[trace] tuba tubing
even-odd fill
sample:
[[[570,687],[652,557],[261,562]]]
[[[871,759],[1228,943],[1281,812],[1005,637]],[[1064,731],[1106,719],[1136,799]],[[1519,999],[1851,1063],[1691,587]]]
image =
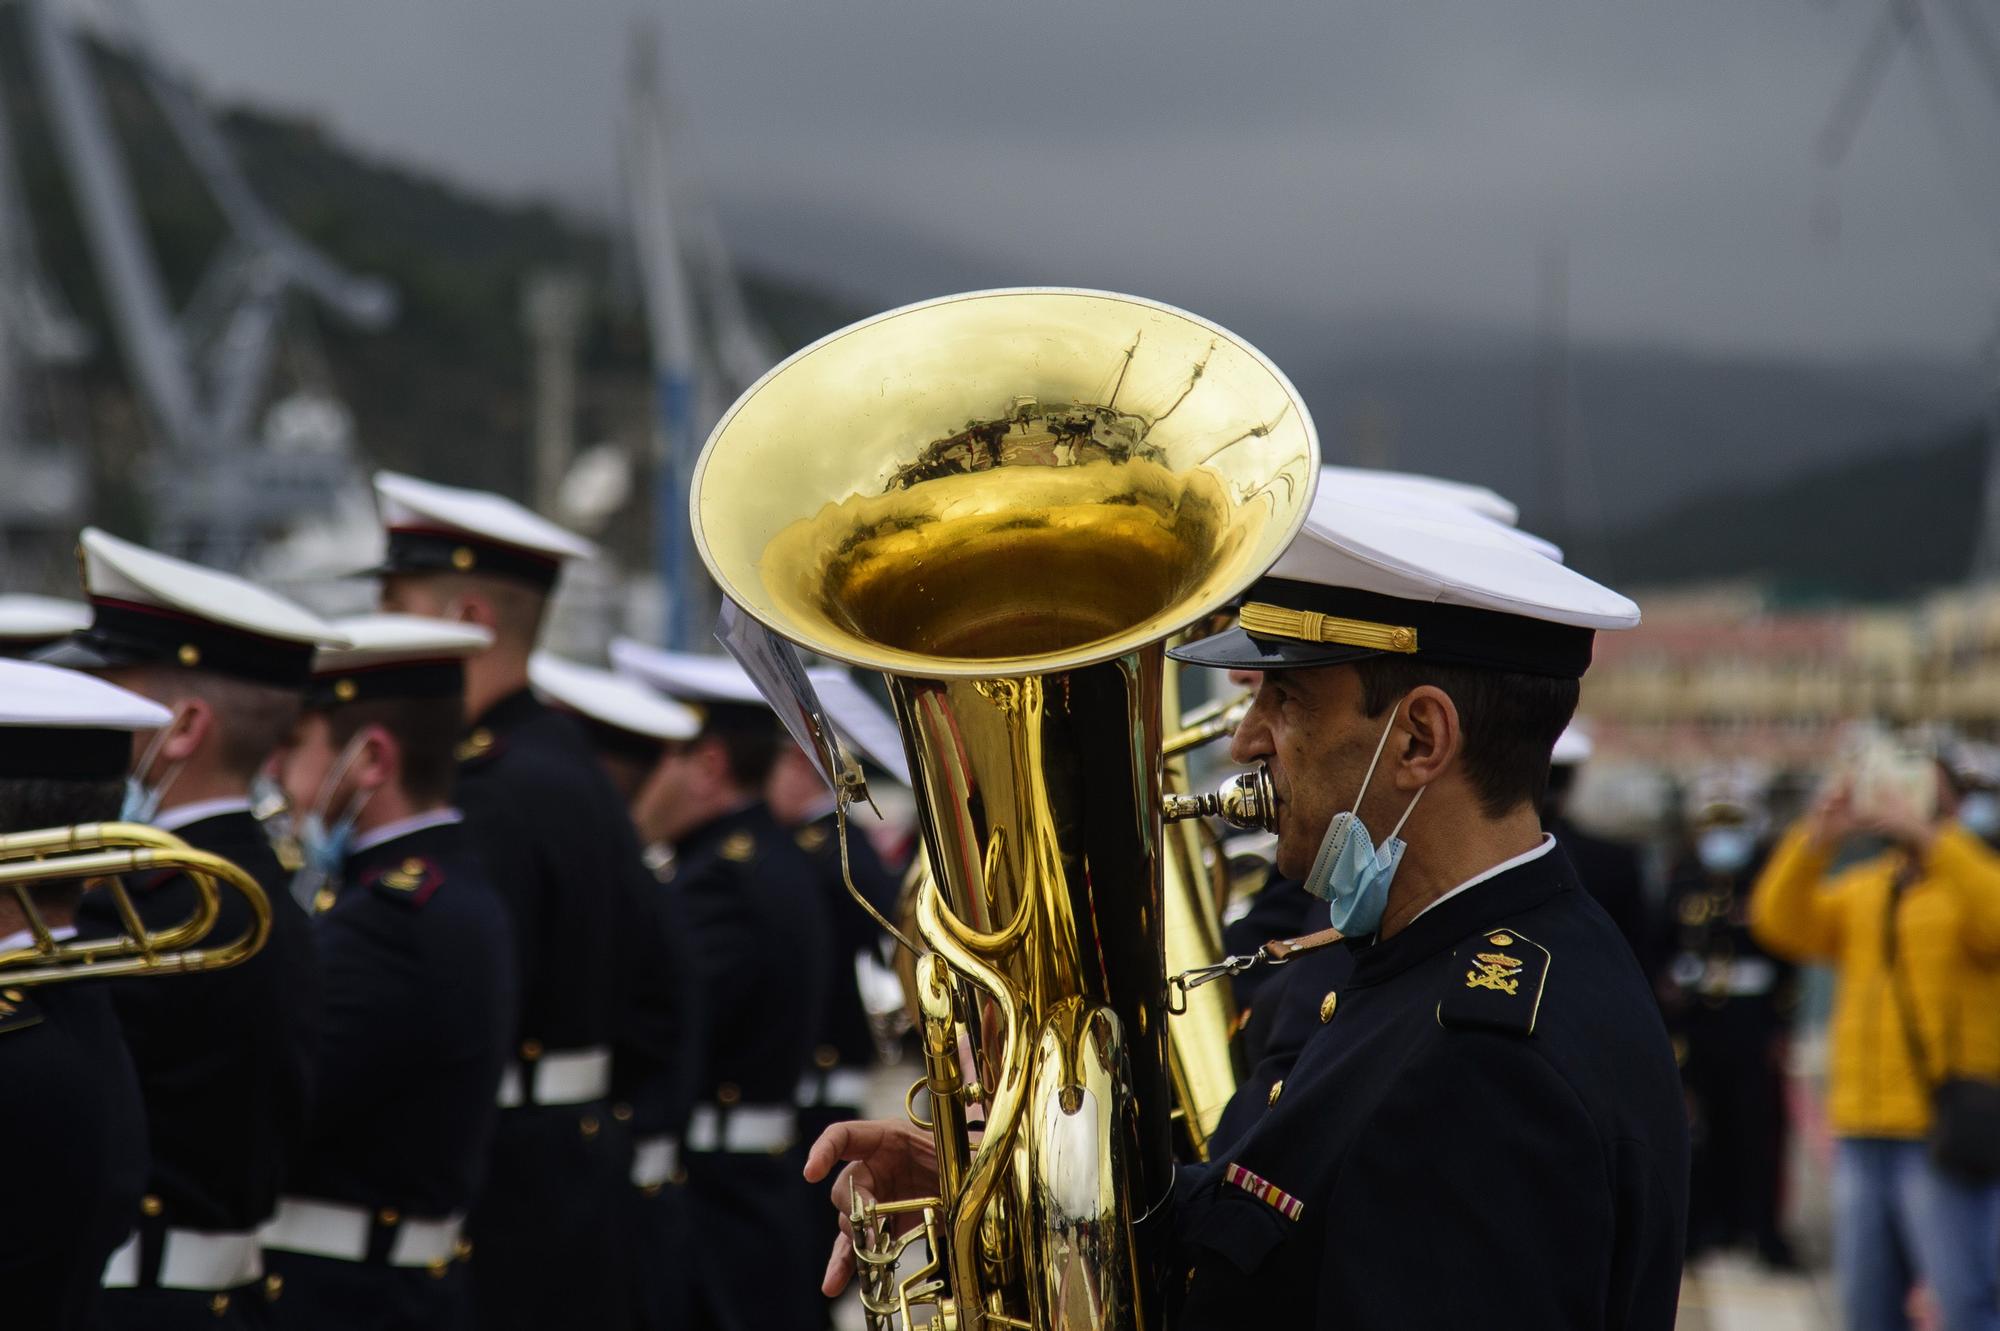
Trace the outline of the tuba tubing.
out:
[[[247,959],[263,946],[270,930],[271,906],[261,886],[238,866],[224,858],[197,850],[170,833],[141,824],[104,822],[0,835],[0,887],[11,890],[29,921],[32,945],[0,953],[0,981],[13,986],[31,986],[72,980],[203,972],[223,969]],[[125,931],[109,939],[56,941],[28,891],[33,884],[105,877]],[[124,874],[175,869],[188,874],[196,889],[196,906],[189,918],[165,929],[147,929],[121,880]],[[250,926],[234,939],[211,947],[205,943],[220,913],[220,891],[223,884],[242,895],[251,910]]]

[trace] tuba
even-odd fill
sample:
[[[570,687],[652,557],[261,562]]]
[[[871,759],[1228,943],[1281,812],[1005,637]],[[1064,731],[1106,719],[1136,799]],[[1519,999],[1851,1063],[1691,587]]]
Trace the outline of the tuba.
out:
[[[29,944],[0,953],[0,981],[10,986],[29,986],[69,980],[202,972],[222,969],[247,959],[264,945],[270,928],[271,908],[262,887],[238,866],[224,858],[194,849],[172,834],[141,824],[97,823],[0,835],[0,886],[11,890],[29,924]],[[57,941],[29,891],[34,884],[106,877],[122,926],[122,933],[105,939]],[[119,875],[174,869],[188,874],[196,889],[195,909],[187,919],[162,930],[145,927]],[[252,918],[241,936],[211,947],[206,940],[219,914],[223,884],[244,896]]]
[[[931,881],[915,900],[925,1080],[939,1169],[938,1196],[878,1202],[859,1197],[854,1215],[863,1309],[872,1328],[1143,1328],[1157,1325],[1162,1275],[1146,1218],[1170,1192],[1173,1096],[1168,1045],[1162,870],[1164,818],[1219,816],[1254,825],[1273,816],[1267,776],[1257,772],[1217,794],[1170,794],[1163,789],[1164,641],[1230,600],[1276,560],[1304,520],[1319,469],[1314,429],[1294,388],[1256,349],[1200,318],[1134,297],[1072,290],[974,292],[893,311],[834,334],[783,363],[745,393],[713,431],[693,474],[690,500],[696,546],[724,592],[775,632],[821,655],[885,673],[912,770]]]

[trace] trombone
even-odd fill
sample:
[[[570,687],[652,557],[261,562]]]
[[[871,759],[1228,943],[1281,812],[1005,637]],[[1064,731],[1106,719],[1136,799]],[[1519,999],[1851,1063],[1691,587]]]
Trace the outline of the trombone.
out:
[[[225,858],[194,849],[173,834],[138,823],[92,823],[0,835],[0,887],[10,888],[28,923],[29,944],[0,952],[0,981],[14,987],[72,980],[215,971],[240,963],[264,946],[271,924],[271,907],[263,889],[247,872]],[[104,939],[57,939],[29,889],[37,883],[105,878],[124,931]],[[196,887],[196,908],[187,919],[164,929],[149,929],[142,920],[122,880],[123,875],[163,870],[184,871]],[[241,894],[251,909],[250,925],[237,938],[211,947],[206,941],[219,916],[223,884]]]

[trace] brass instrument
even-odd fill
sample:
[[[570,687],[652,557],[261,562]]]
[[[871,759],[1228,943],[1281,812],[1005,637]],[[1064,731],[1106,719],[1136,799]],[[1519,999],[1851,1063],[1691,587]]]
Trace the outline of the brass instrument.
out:
[[[1305,408],[1281,373],[1235,336],[1182,312],[1129,297],[1063,289],[973,293],[894,311],[830,336],[770,372],[723,417],[698,462],[690,495],[696,543],[722,589],[759,621],[818,654],[889,674],[892,701],[910,758],[932,885],[917,896],[918,988],[940,1189],[934,1198],[855,1202],[862,1308],[875,1329],[1154,1327],[1163,1275],[1140,1221],[1166,1198],[1172,1178],[1162,893],[1163,644],[1170,634],[1227,602],[1274,562],[1303,522],[1318,472],[1317,444]],[[1270,821],[1269,783],[1253,774],[1220,795],[1175,796],[1175,813]],[[918,1270],[901,1269],[920,1238],[929,1250]],[[983,1134],[974,1142],[967,1120],[983,1109]]]
[[[0,886],[11,889],[28,922],[31,944],[0,953],[0,981],[14,987],[62,981],[218,970],[242,962],[263,946],[270,928],[271,908],[262,887],[234,862],[193,848],[173,834],[143,825],[113,821],[0,835]],[[107,939],[57,941],[28,889],[35,883],[91,879],[105,876],[125,932]],[[161,931],[146,928],[118,875],[172,869],[187,873],[197,889],[196,910],[187,920]],[[212,947],[205,944],[219,914],[222,883],[240,893],[250,905],[250,927],[236,939]]]

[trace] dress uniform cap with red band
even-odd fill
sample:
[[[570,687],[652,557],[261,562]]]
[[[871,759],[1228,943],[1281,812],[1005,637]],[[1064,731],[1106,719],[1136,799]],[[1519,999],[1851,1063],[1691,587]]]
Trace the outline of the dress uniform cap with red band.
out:
[[[536,652],[528,662],[531,686],[550,704],[575,714],[598,740],[615,749],[626,750],[641,761],[667,741],[690,739],[700,732],[701,718],[696,711],[632,677],[566,659],[547,652]]]
[[[176,665],[270,685],[296,688],[303,684],[318,645],[345,641],[328,622],[290,600],[239,577],[162,554],[91,527],[81,533],[79,551],[84,585],[91,607],[91,623],[37,653],[35,659],[51,664],[89,670],[152,664]]]
[[[565,560],[594,558],[598,550],[593,544],[514,501],[494,493],[444,485],[384,470],[374,476],[374,487],[386,537],[386,555],[373,574],[472,573],[510,578],[545,590],[552,587]]]
[[[463,693],[465,659],[490,649],[494,639],[491,631],[479,625],[404,614],[372,614],[337,620],[334,626],[344,635],[345,647],[323,649],[316,655],[306,697],[307,708],[324,709],[357,702],[389,698],[451,698]]]

